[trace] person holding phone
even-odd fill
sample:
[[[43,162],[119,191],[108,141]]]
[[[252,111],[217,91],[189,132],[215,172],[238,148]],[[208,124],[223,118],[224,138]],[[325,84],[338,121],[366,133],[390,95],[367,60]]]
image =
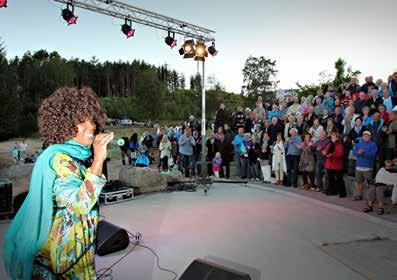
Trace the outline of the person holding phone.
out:
[[[89,88],[60,88],[49,97],[44,100],[39,110],[39,131],[46,148],[36,161],[31,178],[29,193],[21,208],[17,213],[6,234],[4,243],[3,258],[6,270],[12,279],[96,279],[95,264],[95,244],[99,214],[97,203],[99,195],[106,182],[102,168],[107,156],[107,146],[113,138],[113,133],[99,133],[104,123],[104,113],[94,92]],[[91,157],[90,166],[85,165]]]

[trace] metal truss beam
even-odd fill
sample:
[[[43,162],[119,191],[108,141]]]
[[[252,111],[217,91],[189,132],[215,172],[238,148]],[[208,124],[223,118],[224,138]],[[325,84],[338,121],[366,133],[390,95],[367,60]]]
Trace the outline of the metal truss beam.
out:
[[[171,32],[189,38],[193,38],[201,41],[208,42],[215,41],[214,34],[216,32],[193,24],[146,10],[115,0],[52,0],[56,2],[65,4],[69,3],[77,7],[87,10],[107,15],[113,17],[123,19],[128,19],[138,24],[145,25],[153,28]]]

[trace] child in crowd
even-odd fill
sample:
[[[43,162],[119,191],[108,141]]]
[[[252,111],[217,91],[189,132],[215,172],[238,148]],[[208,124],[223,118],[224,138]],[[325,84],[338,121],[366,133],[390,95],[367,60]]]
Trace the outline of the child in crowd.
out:
[[[217,152],[215,155],[215,156],[212,161],[213,171],[215,175],[216,178],[219,178],[219,174],[221,169],[222,164],[222,160],[220,152]]]

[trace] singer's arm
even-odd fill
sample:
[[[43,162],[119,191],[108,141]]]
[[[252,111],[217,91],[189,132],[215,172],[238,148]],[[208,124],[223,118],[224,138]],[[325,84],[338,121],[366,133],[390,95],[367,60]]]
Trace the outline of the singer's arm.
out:
[[[92,167],[86,169],[68,155],[59,153],[53,157],[52,165],[57,177],[55,181],[53,191],[56,204],[58,208],[66,207],[71,213],[75,213],[81,215],[86,215],[91,211],[92,207],[96,204],[101,191],[106,182],[106,178],[103,176],[97,176]],[[98,167],[96,168],[100,169],[103,167]]]

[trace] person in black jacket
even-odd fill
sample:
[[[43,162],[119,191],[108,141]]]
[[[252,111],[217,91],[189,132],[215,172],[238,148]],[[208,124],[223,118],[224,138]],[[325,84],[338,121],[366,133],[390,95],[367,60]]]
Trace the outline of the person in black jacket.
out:
[[[233,128],[235,129],[234,133],[236,134],[238,130],[239,127],[244,127],[245,125],[245,115],[242,108],[238,106],[237,111],[234,116],[233,124]]]
[[[359,94],[359,99],[354,102],[355,113],[357,114],[361,114],[362,113],[362,109],[366,106],[368,106],[368,102],[366,99],[365,101],[366,93],[362,91]]]
[[[125,134],[118,142],[121,152],[122,165],[125,166],[126,163],[125,158],[126,156],[128,159],[129,165],[132,165],[132,162],[131,155],[129,147],[129,139]]]
[[[225,123],[228,123],[227,114],[224,103],[221,103],[219,108],[216,113],[215,124],[214,122],[215,127],[215,131],[216,133],[219,127],[223,127]]]
[[[277,134],[280,133],[283,135],[283,130],[284,130],[283,126],[279,123],[279,121],[277,117],[274,117],[273,116],[271,125],[269,126],[267,131],[270,139],[269,142],[270,147],[276,140]]]
[[[215,152],[219,152],[221,154],[222,160],[222,164],[220,172],[220,177],[223,178],[229,179],[230,177],[230,163],[233,159],[233,145],[226,138],[224,133],[220,133],[218,136],[218,139],[216,139],[214,144],[215,148]],[[226,175],[224,172],[224,167],[226,170]]]
[[[362,91],[366,93],[370,92],[369,91],[370,86],[371,87],[375,88],[377,87],[375,83],[373,81],[373,77],[371,76],[365,78],[366,83],[363,86],[362,84],[361,91]]]
[[[252,140],[253,144],[252,146],[248,151],[249,173],[249,178],[253,180],[260,180],[260,172],[259,174],[260,165],[259,160],[261,152],[261,147],[259,143],[259,139],[258,138],[257,140],[255,136],[252,136]]]
[[[196,130],[194,130],[193,133],[193,137],[197,145],[193,146],[193,153],[191,165],[191,175],[194,176],[201,174],[201,165],[197,165],[197,163],[201,161],[202,140],[200,133]]]
[[[367,130],[367,128],[366,127],[362,125],[362,118],[358,117],[355,120],[355,124],[353,128],[351,130],[348,135],[350,142],[352,141],[358,143],[359,139],[357,138],[361,138],[363,134],[363,132]]]
[[[372,89],[370,95],[371,93],[371,95],[368,101],[368,107],[369,105],[371,112],[370,110],[370,115],[373,115],[375,111],[379,110],[377,109],[380,104],[383,104],[383,98],[379,96],[378,95],[378,90],[376,89]]]

